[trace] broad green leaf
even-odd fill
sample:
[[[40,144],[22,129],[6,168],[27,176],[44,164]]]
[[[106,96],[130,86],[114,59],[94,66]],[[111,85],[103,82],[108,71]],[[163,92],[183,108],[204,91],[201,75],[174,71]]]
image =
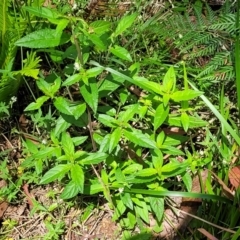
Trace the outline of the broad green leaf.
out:
[[[123,122],[127,122],[132,119],[135,114],[138,113],[139,108],[139,104],[135,104],[133,105],[127,106],[127,110],[123,112],[120,113],[118,119],[119,121]]]
[[[130,175],[137,172],[138,171],[142,170],[143,166],[141,164],[133,163],[131,164],[125,168],[122,172],[126,175]]]
[[[55,124],[54,134],[55,136],[59,136],[62,132],[66,131],[71,125],[71,124],[65,121],[62,117],[61,115],[56,121]]]
[[[152,162],[154,167],[159,174],[161,172],[161,170],[163,163],[163,157],[162,153],[158,148],[157,152],[156,149],[152,155]]]
[[[123,174],[121,169],[120,168],[116,168],[114,172],[115,172],[115,176],[118,183],[123,184],[127,181],[126,180],[124,174]]]
[[[189,116],[189,128],[197,128],[206,126],[208,123],[200,118],[200,117]],[[168,118],[166,120],[167,124],[171,126],[182,127],[182,124],[180,115],[176,115],[170,114]]]
[[[86,110],[86,105],[85,103],[79,104],[81,103],[74,102],[70,107],[70,108],[75,119],[78,120],[81,115],[82,117],[82,115]]]
[[[89,156],[80,161],[80,163],[84,165],[97,164],[103,161],[105,161],[108,156],[107,154],[101,152],[98,152],[94,153],[89,153]]]
[[[104,184],[107,185],[108,185],[108,184],[109,180],[108,182],[109,178],[109,177],[105,169],[102,169],[101,172],[101,178]]]
[[[118,144],[121,137],[121,135],[122,131],[120,127],[119,127],[115,129],[111,135],[110,139],[109,148],[109,153],[111,153],[115,148]]]
[[[90,107],[93,111],[95,113],[97,112],[98,102],[98,89],[96,81],[97,80],[92,78],[90,79],[89,80],[89,86],[88,86],[83,83],[81,83],[80,89],[80,93],[81,93],[85,101]]]
[[[164,210],[164,198],[160,197],[156,198],[158,197],[149,197],[150,204],[151,208],[155,215],[158,221],[161,222],[163,218]]]
[[[53,97],[55,95],[60,88],[61,84],[61,78],[59,77],[57,78],[56,78],[54,82],[51,86],[51,89],[50,90],[52,95],[50,96]]]
[[[97,20],[99,21],[95,21],[91,23],[90,22],[89,29],[89,33],[90,31],[95,33],[98,34],[102,34],[110,30],[111,26],[111,22],[102,20]]]
[[[62,113],[69,115],[72,115],[72,111],[71,111],[69,102],[66,98],[62,97],[59,97],[55,98],[54,102],[54,106]]]
[[[63,132],[62,135],[62,139],[61,137],[62,143],[62,145],[65,155],[69,157],[70,158],[74,157],[73,156],[75,151],[74,152],[75,148],[73,142],[70,136],[67,132]],[[72,160],[74,159],[70,159]]]
[[[147,176],[149,177],[143,177],[135,176],[131,175],[133,176],[127,176],[126,178],[126,182],[129,184],[138,184],[147,183],[151,183],[156,180],[157,176],[158,175]]]
[[[126,138],[131,142],[142,147],[151,148],[156,148],[156,144],[151,138],[150,140],[150,136],[147,135],[142,133],[139,131],[133,130],[135,131],[123,130],[123,133]]]
[[[60,32],[56,32],[56,30],[52,29],[42,29],[32,32],[18,40],[15,44],[16,46],[32,48],[49,48],[58,46],[67,42],[70,38],[68,35]]]
[[[96,47],[99,51],[103,51],[106,50],[106,46],[99,36],[97,34],[93,33],[94,34],[87,34],[87,35],[89,39]]]
[[[34,15],[38,17],[45,18],[57,18],[61,16],[58,12],[51,8],[41,7],[24,6],[23,5],[23,9]]]
[[[75,74],[71,76],[70,76],[63,82],[62,86],[69,86],[80,81],[82,77],[80,74]]]
[[[119,125],[118,121],[114,118],[110,116],[103,114],[99,114],[97,118],[103,125],[107,126],[112,128],[117,126]]]
[[[112,35],[114,37],[116,37],[121,34],[128,28],[132,25],[135,20],[137,16],[137,13],[133,14],[126,16],[123,17],[118,24],[118,25],[115,31]]]
[[[167,145],[162,145],[160,148],[164,153],[172,155],[184,155],[183,151],[182,151],[175,147]]]
[[[157,140],[157,146],[160,148],[165,140],[166,137],[164,131],[162,131],[158,134],[157,138],[156,142]]]
[[[116,208],[114,212],[113,218],[112,216],[113,221],[115,221],[121,216],[122,216],[126,209],[126,208],[122,201],[118,201]]]
[[[39,78],[36,82],[38,87],[44,94],[49,96],[52,97],[53,97],[53,94],[51,92],[51,85],[44,80],[45,79]]]
[[[182,112],[181,116],[181,120],[184,131],[187,132],[189,127],[189,117],[187,113],[186,112]]]
[[[45,173],[40,182],[40,184],[46,184],[51,182],[59,178],[59,177],[63,177],[71,168],[71,165],[69,164],[60,164],[56,166],[51,169]]]
[[[141,177],[145,177],[148,176],[146,177],[151,176],[157,174],[157,170],[153,168],[145,168],[147,169],[143,169],[137,172],[136,175],[136,176]]]
[[[104,69],[101,67],[95,67],[90,69],[89,68],[86,72],[87,77],[88,75],[88,78],[95,77],[102,73]]]
[[[175,90],[176,81],[176,77],[175,72],[173,67],[170,67],[166,74],[165,75],[163,81],[163,91],[166,93],[170,93]]]
[[[182,177],[182,179],[184,183],[184,184],[186,187],[188,192],[191,192],[192,190],[192,178],[189,172],[186,172]]]
[[[110,52],[121,59],[126,60],[132,62],[132,59],[130,53],[124,48],[117,45],[114,46],[110,48]]]
[[[193,99],[203,94],[203,92],[197,91],[190,89],[186,89],[188,90],[177,91],[175,92],[170,96],[172,100],[174,100],[176,102],[185,101]]]
[[[150,81],[143,77],[136,76],[134,77],[133,77],[132,81],[130,82],[132,82],[136,85],[140,87],[144,90],[154,93],[160,94],[161,95],[163,94],[162,87],[161,85],[155,82]]]
[[[77,137],[73,137],[72,140],[75,146],[78,146],[85,142],[88,138],[88,136],[81,136]]]
[[[71,171],[71,176],[72,180],[75,184],[76,185],[77,185],[80,192],[81,193],[83,193],[84,185],[84,173],[81,167],[77,164],[76,164],[72,166]]]
[[[154,129],[155,131],[163,124],[167,117],[169,113],[169,105],[166,106],[166,108],[162,102],[157,108],[155,113],[154,120]]]
[[[23,110],[26,111],[30,111],[39,109],[43,104],[45,102],[50,98],[47,96],[41,96],[43,97],[38,98],[35,103],[31,103]]]
[[[125,206],[132,210],[133,210],[133,203],[131,197],[132,196],[128,193],[124,193],[120,195],[120,197]]]
[[[105,153],[106,152],[109,150],[110,136],[110,134],[106,134],[103,139],[100,145],[99,152]]]
[[[75,197],[80,191],[79,187],[74,181],[70,181],[65,187],[63,191],[60,196],[63,199],[69,199]]]
[[[141,218],[144,222],[145,221],[148,225],[149,223],[149,215],[147,206],[145,202],[142,202],[143,207],[135,206],[135,210],[136,214],[138,214]]]
[[[40,150],[39,149],[37,153],[33,154],[33,157],[36,159],[44,159],[44,160],[49,157],[51,157],[55,155],[54,153],[55,151],[55,147],[44,147],[44,148]]]

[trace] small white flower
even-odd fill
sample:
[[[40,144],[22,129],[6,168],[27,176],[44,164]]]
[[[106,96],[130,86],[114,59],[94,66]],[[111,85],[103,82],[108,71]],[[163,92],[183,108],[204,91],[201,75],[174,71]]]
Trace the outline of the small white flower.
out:
[[[11,102],[12,104],[17,101],[17,97],[13,96],[12,98],[11,96]]]
[[[72,5],[72,9],[73,11],[77,9],[77,7],[78,7],[76,3],[74,1],[73,7]]]
[[[47,143],[46,139],[43,139],[42,142],[42,144],[46,145]]]
[[[123,193],[124,189],[125,188],[119,188],[118,190],[120,194]]]
[[[79,71],[81,67],[79,63],[77,62],[74,63],[74,69],[78,71]]]
[[[183,36],[182,34],[179,34],[179,37],[180,39],[184,37]]]

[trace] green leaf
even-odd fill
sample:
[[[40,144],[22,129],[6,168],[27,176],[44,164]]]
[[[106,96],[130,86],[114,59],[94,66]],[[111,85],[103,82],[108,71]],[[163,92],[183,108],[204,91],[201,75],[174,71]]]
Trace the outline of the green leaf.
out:
[[[136,176],[141,177],[146,177],[151,176],[157,174],[157,170],[153,168],[145,168],[147,169],[143,169],[137,172],[136,175]]]
[[[163,91],[166,93],[170,93],[175,90],[176,81],[176,77],[175,72],[173,67],[170,67],[166,74],[165,75],[163,81]]]
[[[41,96],[43,97],[38,98],[35,103],[31,103],[23,110],[26,111],[30,111],[39,109],[43,104],[45,102],[50,98],[47,96]]]
[[[152,140],[151,140],[149,136],[140,132],[141,131],[133,130],[131,132],[128,130],[123,130],[123,133],[126,138],[131,142],[142,147],[151,148],[156,148],[156,143]]]
[[[55,98],[54,102],[54,106],[62,113],[69,115],[72,115],[72,110],[71,112],[69,101],[63,97],[58,97],[56,98]]]
[[[59,17],[60,16],[61,16],[58,12],[51,8],[41,7],[24,6],[23,5],[23,9],[34,15],[38,17],[45,18],[51,18],[55,19]]]
[[[71,168],[71,165],[69,164],[60,164],[56,166],[51,169],[45,173],[40,182],[40,184],[46,184],[51,182],[59,178],[59,177],[63,177]]]
[[[106,50],[106,46],[99,36],[98,35],[93,33],[94,34],[86,34],[91,42],[96,46],[99,51],[103,51]]]
[[[184,184],[186,187],[188,192],[191,192],[192,188],[192,178],[189,172],[186,172],[182,177],[182,179],[184,183]]]
[[[72,180],[75,184],[76,186],[77,184],[80,193],[83,193],[84,185],[84,173],[81,167],[77,164],[76,164],[72,166],[71,171],[71,176]]]
[[[79,104],[81,103],[74,102],[70,107],[70,108],[75,119],[78,120],[81,115],[82,117],[82,115],[86,110],[86,105],[85,103]]]
[[[88,69],[86,72],[86,74],[88,77],[89,78],[95,77],[102,73],[104,69],[101,67],[93,67],[95,68]]]
[[[75,74],[71,76],[70,76],[63,82],[62,86],[69,86],[80,81],[82,77],[80,74]]]
[[[122,113],[122,111],[119,115],[118,121],[119,119],[119,121],[127,123],[128,121],[132,119],[135,114],[138,113],[139,109],[139,104],[135,104],[133,105],[127,106],[127,110],[126,111]]]
[[[155,113],[154,120],[154,130],[156,131],[164,122],[168,116],[169,112],[169,105],[166,106],[166,108],[162,102],[157,108]]]
[[[32,32],[18,40],[15,44],[16,46],[32,48],[49,48],[58,46],[65,43],[69,40],[69,36],[60,32],[56,32],[56,30],[52,29],[41,29],[34,32]]]
[[[51,92],[51,85],[44,80],[45,79],[39,78],[36,82],[38,87],[44,94],[49,96],[52,97],[53,97],[53,94]]]
[[[126,60],[132,62],[132,59],[130,53],[124,48],[117,45],[114,45],[116,46],[110,48],[110,52],[121,59]]]
[[[78,146],[85,142],[88,138],[88,136],[81,136],[77,137],[73,137],[72,140],[75,146]]]
[[[111,153],[118,144],[119,140],[120,140],[122,131],[120,127],[119,127],[115,129],[111,135],[110,139],[109,148],[109,153]]]
[[[177,91],[175,92],[170,96],[172,100],[174,100],[176,102],[185,101],[193,99],[203,94],[203,92],[197,91],[190,89],[186,89],[188,90]]]
[[[62,117],[61,115],[56,121],[55,124],[56,125],[54,130],[54,134],[55,136],[59,136],[62,132],[66,131],[71,125],[71,124],[65,121]]]
[[[112,35],[114,37],[116,37],[121,34],[128,28],[132,25],[135,20],[137,16],[137,13],[133,14],[126,16],[123,17],[118,24],[118,25],[115,31]]]
[[[156,198],[157,197],[149,197],[150,204],[151,208],[155,215],[158,221],[161,222],[163,218],[164,210],[164,198],[160,197]]]
[[[143,207],[135,206],[135,210],[136,214],[138,214],[141,218],[141,219],[147,223],[148,225],[149,223],[149,219],[148,210],[147,206],[145,202],[142,202]]]
[[[95,152],[97,153],[89,153],[89,156],[80,161],[82,165],[83,164],[84,165],[97,164],[103,161],[105,161],[108,155],[104,153],[100,152]]]
[[[79,187],[74,181],[70,181],[65,187],[63,191],[60,196],[63,199],[69,199],[75,197],[80,191]]]
[[[100,20],[92,22],[89,26],[91,31],[92,31],[97,34],[102,34],[110,30],[111,26],[111,22],[102,20]]]
[[[126,208],[122,201],[118,201],[116,208],[114,212],[113,218],[112,216],[113,221],[115,221],[121,216],[122,216],[126,209]]]
[[[89,86],[88,86],[83,83],[81,83],[80,89],[80,93],[81,93],[85,101],[90,107],[93,111],[95,113],[97,112],[98,102],[98,89],[96,81],[97,80],[92,78],[90,79],[89,80]]]
[[[70,136],[67,132],[63,132],[62,135],[62,139],[61,137],[62,143],[62,145],[65,155],[71,158],[72,158],[72,155],[73,157],[75,150],[74,152],[75,148],[73,142]]]
[[[128,193],[124,193],[120,195],[120,197],[125,206],[132,210],[133,210],[133,203],[131,197],[132,196]]]
[[[187,113],[186,112],[182,112],[181,116],[181,120],[184,131],[187,132],[189,127],[189,117]]]
[[[114,118],[105,114],[99,114],[97,118],[103,125],[107,126],[112,128],[117,126],[119,125],[118,121]]]
[[[130,175],[134,173],[134,174],[138,171],[142,170],[143,166],[141,164],[133,163],[131,164],[125,168],[122,172],[127,175]]]
[[[200,117],[189,116],[189,128],[197,128],[206,126],[208,123],[200,118]],[[177,115],[170,114],[166,121],[170,126],[173,126],[182,127],[182,124],[181,117]]]

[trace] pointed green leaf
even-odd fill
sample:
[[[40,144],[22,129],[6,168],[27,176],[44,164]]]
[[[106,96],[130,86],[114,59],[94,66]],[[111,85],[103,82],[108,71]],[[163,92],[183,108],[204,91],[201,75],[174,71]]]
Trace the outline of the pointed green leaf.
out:
[[[55,47],[65,43],[71,38],[66,34],[60,32],[56,32],[56,30],[52,29],[41,29],[33,32],[32,32],[18,40],[15,44],[17,46],[32,48],[46,48]]]
[[[71,76],[70,76],[63,82],[62,86],[69,86],[80,81],[82,77],[80,74],[75,74]]]
[[[135,20],[137,16],[137,13],[133,14],[126,16],[123,17],[118,24],[118,25],[114,33],[113,32],[113,37],[116,37],[121,34],[128,28],[132,25]]]
[[[69,199],[75,197],[80,191],[79,187],[74,181],[70,181],[65,187],[63,191],[60,196],[63,199]]]
[[[68,115],[72,115],[72,112],[70,106],[69,101],[63,97],[57,97],[56,99],[55,97],[54,105],[60,112]]]
[[[31,103],[23,110],[26,111],[30,111],[39,109],[43,104],[45,102],[50,98],[47,96],[41,96],[43,97],[38,98],[35,103]]]
[[[109,153],[111,153],[118,144],[121,137],[121,128],[119,127],[115,129],[111,135],[110,140],[109,149]]]
[[[150,204],[151,208],[153,211],[158,221],[161,222],[163,218],[164,212],[164,198],[160,197],[156,198],[158,197],[149,197]]]
[[[154,120],[154,130],[156,131],[164,122],[168,116],[169,112],[169,105],[166,106],[166,108],[162,102],[157,108],[155,113]]]
[[[132,59],[130,53],[124,48],[117,45],[114,45],[116,46],[110,48],[110,52],[121,59],[126,60],[132,62]]]
[[[163,81],[163,91],[166,93],[170,93],[175,90],[176,81],[176,77],[175,72],[173,67],[170,67],[166,74],[165,75]]]
[[[170,96],[172,100],[174,100],[176,102],[185,101],[193,99],[203,94],[203,92],[197,91],[190,89],[186,89],[188,90],[177,91],[175,92]]]
[[[139,131],[133,130],[135,131],[123,130],[123,133],[126,138],[131,142],[142,147],[151,148],[156,148],[156,144],[148,135],[144,134]]]
[[[153,168],[145,168],[147,169],[143,169],[137,172],[136,175],[136,176],[141,177],[146,177],[151,176],[157,174],[157,170]]]
[[[97,34],[102,34],[110,30],[111,26],[111,22],[102,20],[100,20],[92,22],[89,26],[90,26],[90,30]]]
[[[84,185],[84,173],[81,167],[77,164],[76,164],[72,166],[71,171],[71,176],[72,180],[75,184],[76,185],[78,186],[80,194],[81,193],[83,193]]]
[[[62,135],[62,139],[61,137],[62,142],[62,146],[66,156],[71,157],[73,156],[75,151],[74,152],[75,148],[73,142],[70,136],[67,132],[63,132]]]
[[[97,164],[103,161],[105,161],[108,155],[104,153],[100,152],[95,152],[97,153],[90,153],[89,156],[80,161],[80,163],[84,165]]]
[[[90,79],[89,80],[89,86],[88,86],[81,82],[80,91],[85,101],[90,107],[94,112],[95,113],[97,112],[98,102],[98,89],[96,81],[97,80],[92,78]]]
[[[71,168],[71,165],[69,164],[60,164],[56,166],[51,169],[45,173],[45,174],[42,178],[40,182],[40,184],[46,184],[51,182],[59,178],[59,177],[63,177]]]
[[[187,113],[186,112],[182,112],[181,116],[181,120],[184,131],[187,132],[189,127],[189,117]]]
[[[61,16],[58,12],[51,8],[41,7],[24,6],[23,5],[23,9],[34,15],[38,17],[45,18],[59,18],[57,17]]]

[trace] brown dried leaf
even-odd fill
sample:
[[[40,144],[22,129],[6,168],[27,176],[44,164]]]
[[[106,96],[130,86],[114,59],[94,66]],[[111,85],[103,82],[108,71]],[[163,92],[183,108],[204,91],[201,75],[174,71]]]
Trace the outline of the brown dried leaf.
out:
[[[232,185],[237,189],[240,185],[240,165],[238,166],[236,166],[229,170],[229,180]]]

